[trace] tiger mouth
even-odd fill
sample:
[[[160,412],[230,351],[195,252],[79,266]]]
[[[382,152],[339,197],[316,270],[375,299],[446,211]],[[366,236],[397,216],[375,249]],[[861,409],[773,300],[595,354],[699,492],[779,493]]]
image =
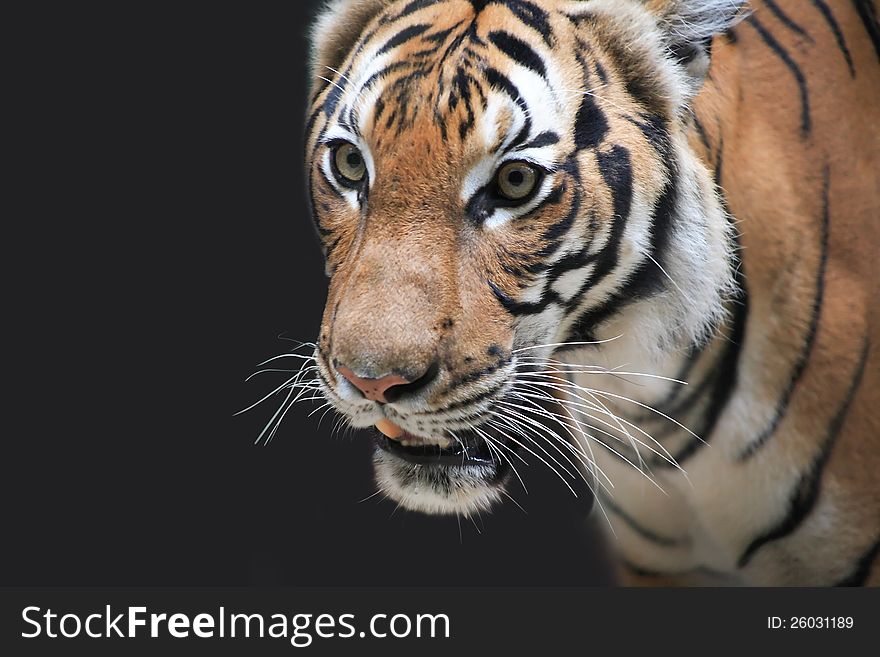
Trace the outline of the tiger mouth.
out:
[[[494,466],[500,465],[493,455],[486,442],[481,439],[473,441],[454,441],[443,446],[437,443],[425,442],[414,436],[407,434],[404,440],[393,440],[377,432],[375,442],[380,449],[410,463],[421,465],[467,466],[471,465]]]
[[[383,451],[410,463],[418,465],[458,467],[477,466],[496,468],[496,475],[501,474],[505,463],[505,459],[499,459],[497,454],[498,446],[493,450],[484,438],[478,435],[476,431],[470,429],[456,432],[456,439],[441,439],[420,437],[405,431],[395,438],[390,438],[378,430],[374,431],[374,440],[377,447]],[[503,436],[493,436],[492,440],[503,446],[499,448],[514,450]]]

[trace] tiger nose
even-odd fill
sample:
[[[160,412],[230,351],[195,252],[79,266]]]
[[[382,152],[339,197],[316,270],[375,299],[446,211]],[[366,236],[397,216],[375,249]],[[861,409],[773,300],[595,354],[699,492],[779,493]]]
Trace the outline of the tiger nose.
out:
[[[433,365],[421,376],[414,379],[409,379],[399,375],[392,374],[376,378],[366,378],[357,376],[351,369],[343,365],[336,364],[337,371],[358,389],[367,399],[381,403],[391,403],[398,399],[403,394],[416,392],[427,386],[437,375],[439,369],[438,365]]]

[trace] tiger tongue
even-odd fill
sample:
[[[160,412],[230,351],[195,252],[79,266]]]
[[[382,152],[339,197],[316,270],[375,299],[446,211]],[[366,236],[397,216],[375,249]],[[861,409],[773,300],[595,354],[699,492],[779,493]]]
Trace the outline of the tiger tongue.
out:
[[[394,440],[398,440],[405,434],[404,430],[389,420],[383,419],[375,423],[375,427],[383,434],[390,439]]]

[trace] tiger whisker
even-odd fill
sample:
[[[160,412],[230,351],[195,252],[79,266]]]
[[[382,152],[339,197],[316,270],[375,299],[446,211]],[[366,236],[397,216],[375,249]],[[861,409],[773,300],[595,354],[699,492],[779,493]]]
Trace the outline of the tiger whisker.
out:
[[[515,424],[514,430],[533,444],[540,446],[537,442],[526,433],[523,432],[519,427],[519,421],[515,418],[511,418],[505,415],[501,415],[498,413],[494,413],[498,418],[507,423]],[[580,478],[595,497],[595,490],[583,471],[572,463],[572,467],[574,467]],[[610,495],[612,495],[611,491],[609,490],[607,486],[596,478],[594,473],[591,471],[593,475],[593,481],[597,483]],[[540,460],[552,470],[562,479],[562,475],[548,463],[542,459]],[[557,462],[547,451],[541,448],[551,459],[561,467],[565,469],[562,465]],[[538,423],[534,423],[535,428],[543,429],[543,427]],[[577,498],[577,492],[576,494],[570,485],[568,487]],[[557,436],[551,433],[551,436],[557,440],[561,439]],[[528,451],[540,459],[541,457],[530,450]],[[574,476],[566,470],[565,470],[573,479],[579,478]],[[522,447],[526,449],[525,446],[517,441],[514,441]],[[513,440],[509,434],[505,436],[510,440]],[[551,440],[551,444],[556,445]],[[567,486],[569,482],[565,482]]]
[[[272,431],[267,437],[263,446],[267,446],[272,440],[280,427],[286,415],[294,405],[298,399],[295,399],[287,404],[287,407],[278,419]]]
[[[500,451],[500,444],[497,444],[493,439],[480,429],[478,427],[474,427],[475,432],[485,440],[488,447],[493,454],[496,453],[508,463],[517,478],[528,495],[528,491],[519,473],[511,460]],[[520,458],[521,461],[525,462],[519,454],[512,450],[510,450],[512,454]]]
[[[590,441],[595,441],[638,471],[662,491],[665,492],[649,474],[650,468],[647,473],[644,468],[648,466],[640,459],[641,465],[638,465],[611,445],[599,440],[585,429],[598,432],[608,436],[617,441],[623,443],[621,439],[608,432],[593,426],[585,424],[573,417],[565,418],[554,413],[557,422],[563,419],[568,419],[576,423],[579,432],[585,440],[587,446],[590,447]],[[612,425],[605,421],[582,411],[575,411],[579,414],[606,425],[614,429]],[[542,395],[537,399],[545,400],[558,401],[555,397],[547,397]],[[633,439],[640,444],[661,456],[661,455],[638,439]],[[613,482],[602,472],[609,484],[613,487]],[[592,462],[595,463],[595,458],[591,458]],[[591,446],[590,450],[592,454]]]
[[[346,89],[341,86],[334,81],[325,77],[321,75],[317,75],[318,78],[332,85],[338,89],[344,94],[346,93]]]
[[[530,425],[542,432],[547,434],[550,438],[550,443],[570,464],[591,491],[595,490],[584,473],[568,456],[561,452],[555,443],[560,442],[575,453],[572,445],[545,427],[534,421],[529,418],[524,417],[513,411],[508,411],[522,419],[513,418],[495,413],[503,422],[517,424],[517,432],[525,438],[540,448],[540,444],[526,432],[519,428],[521,421],[526,421]],[[611,492],[606,486],[595,477],[595,473],[592,467],[598,467],[594,462],[590,462],[588,458],[584,465],[597,483],[610,494]],[[577,479],[545,450],[541,447],[542,451],[569,474],[573,478]],[[602,474],[612,487],[614,486],[603,471]]]
[[[252,374],[245,379],[245,382],[248,382],[255,377],[262,374],[267,373],[294,373],[300,371],[297,369],[283,369],[271,368],[257,371]]]
[[[613,487],[611,480],[585,453],[577,451],[576,447],[539,423],[518,413],[512,408],[517,408],[524,411],[531,412],[531,410],[511,402],[498,402],[508,407],[513,415],[533,426],[550,437],[550,443],[583,478],[581,468],[556,446],[556,442],[559,442],[575,455],[580,463],[594,475],[593,468],[597,468],[609,484]],[[539,415],[558,423],[559,417],[545,412],[545,410],[536,404],[534,405]],[[567,427],[563,425],[574,441],[578,440]]]
[[[559,437],[549,432],[548,435],[550,439],[549,442],[570,464],[580,478],[584,481],[588,488],[592,491],[594,489],[586,477],[582,469],[575,464],[571,459],[560,450],[556,444],[556,442],[560,442],[564,445],[570,447],[567,442],[563,440]],[[592,466],[589,462],[583,464],[589,472],[591,472]],[[540,430],[542,428],[538,423],[528,422]],[[540,444],[531,437],[529,441],[536,445]],[[567,473],[574,479],[579,478],[569,473]],[[518,418],[523,421],[527,420],[521,416]],[[600,483],[601,486],[607,490],[604,484]],[[515,421],[511,418],[506,418],[510,421]],[[552,459],[557,463],[556,459]]]
[[[546,368],[542,368],[540,373],[563,374],[580,374],[611,375],[619,378],[625,376],[631,376],[648,378],[665,381],[682,385],[688,385],[688,382],[671,377],[660,375],[638,372],[611,370],[583,370],[573,369],[557,370]],[[571,367],[580,367],[573,364]]]
[[[610,343],[623,337],[623,334],[611,338],[597,341],[581,341],[573,342],[551,343],[534,345],[513,350],[512,350],[511,354],[518,354],[523,352],[545,348],[555,347],[584,346]]]
[[[294,382],[296,376],[290,378],[258,401],[244,409],[241,410],[234,414],[233,417],[240,415],[249,411],[258,406]]]
[[[449,433],[456,442],[461,446],[465,453],[465,457],[469,459],[470,457],[465,443],[449,429],[446,429],[447,433]]]
[[[702,440],[699,436],[678,421],[656,408],[625,396],[605,391],[584,387],[573,383],[567,379],[563,379],[549,375],[543,375],[539,373],[530,373],[526,372],[521,375],[529,377],[534,376],[543,377],[557,381],[565,387],[569,386],[582,391],[605,397],[609,397],[628,402],[643,408],[668,420],[687,432],[692,436],[700,440]]]
[[[589,90],[585,91],[581,90],[578,91],[568,90],[572,93],[589,96],[594,98],[613,107],[624,114],[628,114],[632,111],[624,107],[613,101],[612,101],[605,97],[595,93]]]
[[[292,350],[300,349],[304,347],[308,347],[313,350],[317,349],[317,344],[312,342],[304,342],[287,337],[282,334],[278,334],[277,339],[292,342],[296,345]]]
[[[268,359],[258,364],[257,367],[262,367],[273,361],[278,360],[284,358],[294,358],[301,359],[305,361],[310,362],[317,360],[314,355],[305,355],[293,353],[284,353]]]
[[[271,425],[272,425],[279,414],[286,413],[286,410],[283,411],[287,405],[289,400],[294,394],[294,390],[292,387],[286,398],[279,407],[267,423],[257,438],[254,444],[259,444]]]
[[[544,381],[530,381],[535,384],[542,383],[549,387],[565,394],[571,394],[563,388],[573,388],[582,391],[591,397],[594,403],[600,407],[613,421],[617,423],[620,430],[628,439],[638,458],[640,465],[644,465],[643,460],[633,437],[620,421],[616,414],[612,413],[593,393],[591,389],[587,389],[572,382],[566,378],[562,378],[545,375],[538,373],[528,373],[543,379],[549,379],[555,383],[551,385]],[[522,376],[522,379],[528,380],[530,377]],[[640,466],[638,470],[643,470]],[[555,388],[552,386],[559,386]]]
[[[588,411],[609,415],[605,409],[586,403],[573,402],[568,400],[560,400],[541,391],[536,394],[520,390],[517,394],[540,400],[554,401],[566,410],[572,411],[606,426],[613,430],[623,432],[618,426],[613,425],[607,421],[590,414]],[[617,417],[618,421],[622,422],[642,433],[651,440],[657,443],[659,447],[663,448],[662,444],[645,431],[636,425],[622,418]],[[601,433],[618,442],[624,442],[621,438],[600,428],[589,425],[585,425],[591,430]],[[643,443],[640,439],[633,437],[637,443],[652,451],[651,447]],[[586,411],[581,409],[586,407]]]
[[[557,469],[538,454],[515,438],[507,434],[506,438],[537,458],[549,468],[559,478],[575,497],[578,496],[576,492]],[[496,414],[499,419],[506,420],[505,416],[498,415]],[[511,426],[512,429],[519,432],[516,427]]]
[[[307,417],[311,417],[325,408],[331,406],[330,402],[328,402],[324,404],[313,410]],[[323,416],[322,414],[322,418],[323,420]],[[326,416],[326,411],[325,414]]]
[[[648,479],[652,484],[665,493],[662,488],[642,467],[638,466],[629,459],[610,446],[601,441],[596,441],[617,455]],[[594,437],[584,430],[583,426],[593,429],[587,425],[583,425],[579,421],[572,417],[568,418],[551,413],[553,422],[561,423],[565,420],[570,420],[576,423],[576,427],[583,437],[588,446],[590,440],[596,440]],[[594,459],[591,459],[591,463],[602,475],[613,489],[614,485],[607,475],[598,465]],[[573,440],[580,445],[580,441],[568,430],[569,435],[571,435]],[[608,493],[611,494],[610,490],[599,482]],[[596,478],[596,472],[591,470],[591,474]]]
[[[592,454],[588,455],[578,439],[565,422],[569,420],[575,422],[575,429],[583,434],[583,424],[573,417],[566,417],[555,413],[537,403],[537,401],[557,401],[552,396],[525,394],[515,388],[509,393],[521,401],[530,405],[544,417],[560,424],[572,439],[574,445],[556,436],[570,451],[579,457],[579,461],[588,467],[598,466]],[[609,484],[613,487],[611,480],[602,472]]]
[[[325,65],[325,68],[329,70],[337,75],[349,84],[353,84],[352,80],[348,77],[336,69],[330,66]]]
[[[573,479],[577,478],[575,473],[579,470],[576,465],[568,459],[569,463],[574,470],[573,472],[551,454],[537,441],[529,434],[522,432],[521,435],[544,453],[550,459],[564,472]],[[523,422],[522,426],[525,428],[529,425],[528,419],[512,410],[507,411]],[[509,422],[514,421],[509,416],[500,416],[505,420]],[[541,426],[539,423],[532,421],[535,429]],[[554,448],[561,452],[554,444]],[[546,431],[543,427],[540,428]]]
[[[375,492],[362,499],[355,503],[360,504],[370,500],[379,495],[383,494],[383,491],[381,489],[377,489]]]
[[[528,515],[528,512],[524,508],[512,495],[502,488],[503,489],[499,489],[502,494],[522,511],[524,514]]]
[[[529,382],[531,386],[545,387],[562,392],[579,400],[584,403],[573,402],[567,399],[561,400],[555,397],[551,398],[561,406],[565,407],[567,405],[574,407],[577,413],[609,427],[626,435],[629,439],[630,445],[639,456],[639,460],[642,461],[641,456],[636,444],[641,445],[671,465],[681,470],[675,460],[662,443],[655,438],[649,433],[637,425],[616,415],[603,405],[599,407],[592,404],[586,399],[552,384],[541,382]],[[651,446],[629,433],[621,424],[629,426],[636,430],[657,445],[662,452],[659,452]],[[591,411],[607,415],[617,423],[617,427],[579,408],[584,407]],[[592,430],[598,431],[619,442],[623,442],[620,438],[599,428],[590,426]],[[540,397],[545,399],[543,392]]]
[[[684,298],[687,302],[692,303],[691,297],[684,292],[684,291],[668,273],[664,267],[652,256],[649,253],[645,252],[643,254],[654,263],[679,292]]]

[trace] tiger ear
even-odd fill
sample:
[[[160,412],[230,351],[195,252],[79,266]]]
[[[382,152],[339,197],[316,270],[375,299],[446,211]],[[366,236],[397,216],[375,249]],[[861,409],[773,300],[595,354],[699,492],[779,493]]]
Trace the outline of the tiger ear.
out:
[[[317,76],[330,77],[330,68],[339,69],[352,48],[369,23],[394,0],[329,0],[320,11],[311,29],[311,41],[312,45],[310,66],[312,90],[321,79]]]
[[[688,73],[700,82],[708,72],[711,42],[714,36],[724,32],[734,25],[746,15],[745,6],[748,0],[642,0],[645,7],[654,16],[662,30],[668,51],[674,59],[684,66]]]

